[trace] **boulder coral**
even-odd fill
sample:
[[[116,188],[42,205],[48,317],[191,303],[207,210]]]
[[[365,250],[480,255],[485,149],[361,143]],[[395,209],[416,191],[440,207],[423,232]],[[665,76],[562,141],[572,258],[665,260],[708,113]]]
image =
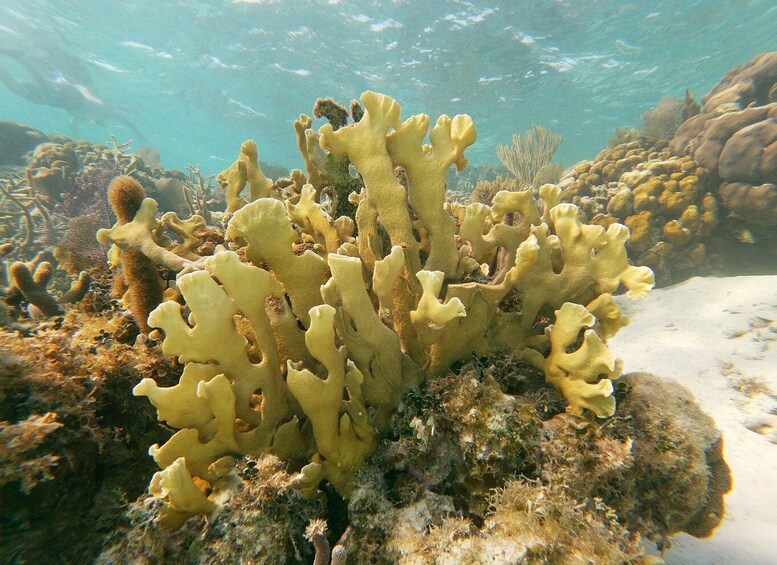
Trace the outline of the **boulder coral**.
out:
[[[692,276],[712,272],[761,272],[763,265],[774,260],[773,242],[777,227],[777,52],[760,54],[744,65],[734,68],[704,97],[700,107],[688,90],[684,102],[663,100],[657,109],[645,115],[645,130],[619,130],[622,135],[592,161],[583,161],[565,173],[557,184],[562,190],[562,200],[579,205],[584,221],[606,226],[613,222],[621,222],[630,228],[629,256],[635,264],[648,266],[655,272],[659,284],[670,284]],[[683,120],[671,139],[667,137],[679,119]],[[741,244],[751,245],[745,252]]]
[[[701,113],[685,121],[670,142],[670,147],[676,154],[692,156],[699,164],[714,174],[720,182],[719,196],[727,215],[748,229],[771,234],[777,224],[777,52],[760,54],[743,65],[733,69],[702,99],[703,105]]]
[[[490,206],[478,203],[463,206],[445,203],[447,169],[466,167],[465,149],[477,139],[474,125],[469,115],[441,116],[433,126],[425,114],[401,120],[399,103],[387,96],[367,91],[360,97],[365,111],[357,123],[336,129],[329,123],[317,132],[321,150],[348,158],[365,182],[360,194],[354,194],[356,235],[324,211],[312,185],[304,185],[295,200],[285,200],[257,174],[257,187],[242,202],[239,188],[248,181],[256,147],[244,144],[240,158],[221,177],[237,179],[231,193],[226,238],[232,250],[218,250],[212,257],[176,258],[154,239],[153,200],[145,198],[132,222],[99,232],[101,240],[140,252],[179,271],[176,284],[186,304],[165,301],[148,316],[148,325],[162,330],[164,351],[186,366],[177,386],[164,388],[145,378],[134,390],[155,404],[160,418],[179,431],[164,445],[149,450],[162,470],[152,479],[151,491],[163,501],[162,522],[176,529],[190,514],[213,514],[229,483],[236,456],[271,453],[302,467],[296,486],[307,496],[313,496],[324,479],[346,498],[353,492],[354,475],[388,429],[405,392],[475,355],[499,355],[510,351],[541,371],[566,400],[569,413],[608,417],[615,411],[612,383],[620,374],[620,364],[604,343],[625,321],[610,295],[623,285],[632,299],[642,297],[654,284],[651,270],[630,265],[626,256],[627,228],[615,222],[606,227],[581,223],[577,206],[560,202],[561,192],[549,184],[539,190],[541,201],[528,192],[499,192]],[[401,166],[403,183],[394,173]]]

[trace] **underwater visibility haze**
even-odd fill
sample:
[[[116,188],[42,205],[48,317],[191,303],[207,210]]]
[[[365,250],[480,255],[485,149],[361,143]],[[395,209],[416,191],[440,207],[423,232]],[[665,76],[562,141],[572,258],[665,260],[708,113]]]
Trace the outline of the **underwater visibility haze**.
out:
[[[479,141],[471,150],[470,160],[494,162],[494,147],[536,123],[565,135],[557,157],[565,166],[593,156],[618,126],[638,127],[641,115],[665,96],[681,97],[686,88],[706,93],[728,69],[773,48],[777,9],[769,0],[744,0],[723,3],[710,0],[643,2],[589,0],[477,2],[433,0],[376,2],[332,1],[156,1],[106,2],[95,0],[63,3],[41,0],[3,0],[0,12],[0,49],[21,49],[48,81],[59,80],[86,87],[97,98],[135,124],[147,139],[118,122],[96,127],[84,123],[77,134],[99,142],[112,134],[159,148],[165,166],[179,169],[194,161],[207,171],[218,171],[226,164],[225,151],[248,137],[261,140],[263,160],[291,167],[300,165],[289,131],[295,115],[310,108],[315,97],[330,96],[345,103],[367,89],[392,94],[411,113],[469,113],[478,125]],[[68,111],[32,104],[2,88],[0,102],[7,119],[72,136]],[[27,72],[6,55],[0,58],[0,69],[24,80]]]
[[[0,565],[241,563],[388,564],[773,564],[777,559],[777,208],[777,6],[773,1],[459,0],[208,0],[0,0]]]

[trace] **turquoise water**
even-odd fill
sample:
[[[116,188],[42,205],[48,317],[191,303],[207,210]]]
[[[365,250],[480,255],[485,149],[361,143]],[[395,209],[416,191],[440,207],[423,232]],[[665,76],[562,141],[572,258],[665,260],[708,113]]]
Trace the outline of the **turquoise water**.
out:
[[[81,124],[76,133],[93,141],[140,139],[124,120],[131,121],[170,169],[198,162],[206,172],[219,170],[232,160],[242,140],[256,138],[262,160],[291,167],[300,165],[291,124],[300,112],[309,113],[315,98],[329,95],[345,103],[368,88],[391,95],[403,104],[404,114],[471,113],[479,130],[479,142],[467,152],[474,161],[496,162],[494,145],[508,142],[512,133],[538,123],[565,136],[556,159],[566,165],[594,156],[618,126],[640,126],[640,116],[665,96],[681,96],[687,86],[701,96],[732,67],[776,46],[777,6],[773,0],[628,2],[615,0],[581,0],[489,2],[442,1],[240,0],[235,1],[113,0],[0,0],[0,49],[20,49],[45,77],[79,87],[124,118]],[[30,103],[0,84],[0,119],[24,122],[47,133],[58,131],[74,136],[68,110]],[[0,56],[0,69],[18,80],[29,80],[28,69],[8,54]]]

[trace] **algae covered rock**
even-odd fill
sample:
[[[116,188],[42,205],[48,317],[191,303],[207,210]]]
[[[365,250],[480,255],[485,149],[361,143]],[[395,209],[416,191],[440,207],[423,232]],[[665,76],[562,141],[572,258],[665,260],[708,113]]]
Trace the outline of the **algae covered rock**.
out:
[[[113,533],[98,563],[133,563],[139,558],[193,562],[252,561],[294,562],[313,559],[313,546],[305,541],[311,521],[325,522],[330,546],[338,546],[338,556],[354,563],[481,562],[549,563],[565,562],[649,563],[640,540],[643,536],[665,547],[671,535],[682,530],[697,536],[708,535],[722,517],[722,497],[730,486],[727,467],[722,459],[720,434],[680,385],[643,374],[628,375],[618,390],[618,413],[604,425],[563,412],[564,405],[536,370],[514,358],[481,359],[454,373],[432,378],[417,391],[407,392],[394,418],[393,432],[380,443],[355,476],[347,501],[326,485],[312,500],[300,496],[296,474],[274,456],[244,458],[236,467],[238,482],[225,492],[219,510],[207,522],[202,518],[189,520],[175,533],[154,525],[162,502],[148,496],[129,508],[129,523]]]
[[[140,562],[201,563],[290,563],[313,562],[314,548],[306,541],[304,533],[311,520],[320,519],[326,515],[323,500],[305,500],[293,486],[294,478],[277,457],[265,456],[257,459],[249,458],[241,462],[237,470],[241,483],[221,506],[219,513],[207,525],[204,517],[189,521],[177,532],[158,528],[154,522],[160,506],[159,499],[145,495],[127,509],[127,522],[111,533],[95,563],[100,565],[131,564]]]
[[[154,350],[117,344],[105,331],[105,319],[72,311],[57,323],[37,323],[34,335],[0,329],[0,494],[0,523],[3,530],[0,563],[26,563],[88,562],[98,554],[105,535],[121,522],[124,500],[133,500],[142,494],[151,468],[147,459],[140,456],[151,438],[167,433],[156,421],[152,411],[136,406],[128,391],[141,375],[154,374],[163,382],[175,371],[170,362]]]
[[[556,416],[545,424],[549,436],[542,448],[544,462],[541,476],[552,482],[563,481],[575,491],[599,497],[616,512],[622,525],[662,544],[673,534],[684,531],[697,537],[707,537],[723,518],[723,497],[731,488],[731,473],[723,458],[722,437],[713,420],[702,411],[689,392],[677,383],[641,373],[623,376],[620,385],[623,391],[619,395],[619,411],[610,431],[606,433],[569,418]]]
[[[0,121],[0,165],[18,165],[23,163],[25,154],[35,149],[38,145],[47,141],[46,135],[40,131],[25,125],[7,121]]]
[[[689,391],[677,383],[665,380],[646,374],[630,374],[621,381],[628,391],[620,406],[622,421],[615,431],[633,438],[632,451],[634,466],[629,478],[636,493],[628,522],[643,531],[647,524],[653,524],[645,531],[648,536],[668,536],[679,531],[684,531],[696,537],[708,537],[719,524],[724,514],[723,496],[732,488],[731,472],[723,457],[723,439],[712,418],[703,412]],[[622,511],[618,504],[612,503],[614,507]]]

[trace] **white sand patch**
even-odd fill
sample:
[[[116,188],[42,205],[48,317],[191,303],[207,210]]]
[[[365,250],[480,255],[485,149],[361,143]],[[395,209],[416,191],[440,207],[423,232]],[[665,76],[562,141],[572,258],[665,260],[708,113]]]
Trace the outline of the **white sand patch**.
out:
[[[625,372],[643,371],[679,381],[692,391],[705,411],[711,415],[724,435],[725,457],[732,471],[734,487],[726,498],[727,515],[722,525],[710,539],[698,540],[684,534],[673,539],[675,546],[664,556],[669,565],[777,564],[777,395],[777,276],[750,276],[726,278],[695,278],[672,287],[653,291],[645,299],[635,302],[619,296],[618,301],[633,322],[610,341],[611,349],[623,359]]]

